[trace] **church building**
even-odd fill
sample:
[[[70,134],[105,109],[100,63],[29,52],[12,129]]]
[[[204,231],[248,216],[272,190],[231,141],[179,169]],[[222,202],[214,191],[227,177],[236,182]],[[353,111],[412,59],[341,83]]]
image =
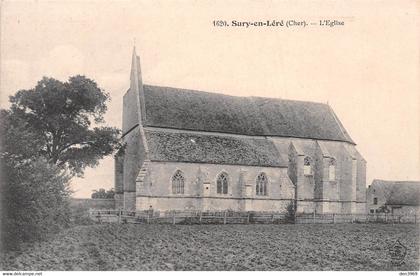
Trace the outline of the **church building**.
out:
[[[356,145],[328,104],[260,97],[239,97],[185,89],[147,85],[143,83],[139,59],[134,48],[131,68],[130,87],[123,99],[122,140],[125,146],[115,157],[115,200],[118,209],[131,211],[152,209],[161,211],[172,210],[202,210],[267,211],[286,212],[288,204],[296,204],[298,213],[365,213],[366,199],[366,162],[357,150]]]

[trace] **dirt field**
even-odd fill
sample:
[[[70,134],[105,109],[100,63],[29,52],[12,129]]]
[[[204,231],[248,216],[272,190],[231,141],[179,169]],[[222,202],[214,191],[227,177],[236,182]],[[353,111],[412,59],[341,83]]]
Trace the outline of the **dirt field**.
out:
[[[306,225],[135,225],[100,224],[88,226],[78,226],[60,234],[53,240],[36,244],[23,250],[23,252],[5,255],[0,262],[2,270],[419,270],[419,259],[418,227],[413,225],[350,224]],[[398,239],[407,249],[405,263],[400,266],[392,265],[389,248]]]

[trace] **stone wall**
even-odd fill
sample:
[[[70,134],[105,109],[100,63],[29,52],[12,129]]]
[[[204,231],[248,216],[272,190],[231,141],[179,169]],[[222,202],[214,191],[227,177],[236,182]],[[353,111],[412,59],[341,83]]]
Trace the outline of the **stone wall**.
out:
[[[136,180],[141,164],[141,150],[139,134],[139,130],[140,129],[136,128],[126,135],[123,140],[126,145],[124,155],[124,164],[123,162],[124,172],[123,176],[124,182],[124,210],[135,210],[135,197],[130,199],[130,195],[134,195],[136,190],[136,185],[135,187]]]
[[[142,210],[152,208],[167,210],[173,209],[182,210],[186,209],[217,210],[224,209],[270,211],[284,209],[294,198],[296,193],[297,213],[364,213],[366,209],[365,178],[366,174],[366,162],[357,151],[354,146],[343,142],[311,140],[307,139],[270,137],[285,160],[289,160],[288,168],[225,165],[172,162],[150,162],[141,183],[136,181],[145,156],[140,133],[138,127],[134,129],[123,137],[126,144],[123,166],[125,171],[122,176],[124,184],[123,209],[128,210]],[[172,195],[171,178],[178,169],[184,173],[186,181],[184,195]],[[270,180],[268,186],[268,196],[255,196],[255,183],[257,175],[262,172],[266,172]],[[226,172],[229,176],[229,187],[227,195],[216,194],[216,184],[217,176],[222,172]],[[310,157],[312,169],[309,175],[304,173],[304,163],[305,157]],[[330,164],[334,160],[335,164],[335,179],[329,179]],[[116,203],[118,209],[122,204]],[[293,181],[297,186],[296,191]]]
[[[294,187],[288,177],[286,168],[243,166],[208,164],[181,163],[170,162],[151,162],[148,167],[148,171],[143,183],[137,185],[137,193],[136,210],[143,210],[151,208],[158,210],[183,210],[187,209],[202,210],[223,210],[227,209],[247,211],[278,211],[285,212],[287,205],[294,199]],[[177,170],[182,171],[185,179],[184,194],[172,194],[172,177]],[[256,196],[256,181],[257,177],[262,171],[268,176],[267,196]],[[217,188],[216,183],[218,175],[223,172],[227,173],[229,182],[227,195],[217,194]]]
[[[386,202],[385,191],[381,186],[376,185],[372,184],[373,185],[370,185],[366,191],[366,195],[367,203],[366,212],[371,213],[376,213],[378,208],[385,205]],[[374,204],[374,198],[377,198],[377,204]]]
[[[115,209],[118,210],[124,210],[124,193],[119,193],[121,194],[117,193],[119,194],[116,193],[114,196],[115,204]]]
[[[287,153],[289,161],[288,174],[292,182],[297,183],[297,198],[298,206],[297,213],[304,213],[313,212],[322,213],[364,213],[366,208],[365,182],[366,174],[366,162],[355,148],[355,146],[347,143],[335,141],[324,141],[295,138],[270,137],[281,153]],[[304,173],[304,158],[309,156],[312,161],[312,174],[308,175]],[[329,179],[330,163],[334,160],[335,164],[335,179]]]
[[[123,199],[123,209],[128,210],[135,210],[135,205],[136,179],[140,169],[145,159],[145,149],[144,142],[140,133],[140,126],[136,125],[138,122],[138,114],[139,110],[137,104],[135,93],[130,89],[124,97],[123,118],[123,138],[122,140],[125,145],[122,164],[120,165],[123,169],[123,174],[119,177],[123,179],[123,189],[124,193],[121,198]],[[116,182],[115,190],[117,190],[118,183]],[[122,205],[117,202],[118,207]]]
[[[357,207],[357,213],[365,213],[367,208],[366,187],[366,168],[367,162],[362,158],[360,154],[359,153],[360,159],[359,157],[360,162],[358,162],[357,175],[357,193],[356,198],[357,204],[356,209]]]

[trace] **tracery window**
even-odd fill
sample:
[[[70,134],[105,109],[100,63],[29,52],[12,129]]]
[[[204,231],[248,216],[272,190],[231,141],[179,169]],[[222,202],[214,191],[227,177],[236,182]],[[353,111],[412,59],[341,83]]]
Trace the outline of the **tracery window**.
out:
[[[329,181],[335,181],[336,179],[336,160],[332,158],[330,161],[329,166]]]
[[[172,177],[172,193],[175,194],[184,194],[184,187],[185,179],[183,173],[179,170],[178,169]]]
[[[304,159],[304,175],[312,175],[312,159],[308,156],[307,155]]]
[[[217,194],[228,194],[228,177],[227,173],[224,172],[220,174],[219,175],[217,179]]]
[[[263,172],[259,174],[256,181],[256,195],[264,196],[267,195],[267,186],[268,180],[267,175]]]

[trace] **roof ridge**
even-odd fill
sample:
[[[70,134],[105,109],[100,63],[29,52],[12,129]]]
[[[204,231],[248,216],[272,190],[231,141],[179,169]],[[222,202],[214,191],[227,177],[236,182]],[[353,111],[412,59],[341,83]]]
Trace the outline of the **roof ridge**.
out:
[[[311,101],[302,100],[290,99],[281,98],[267,97],[255,96],[253,95],[249,96],[245,96],[233,95],[212,91],[208,91],[193,89],[188,88],[184,88],[169,86],[156,85],[148,84],[143,84],[143,86],[153,87],[160,88],[174,89],[192,92],[199,93],[211,94],[215,95],[219,95],[238,98],[245,98],[249,99],[256,98],[274,100],[286,101],[295,102],[307,103],[316,104],[327,106],[327,104],[326,103]]]

